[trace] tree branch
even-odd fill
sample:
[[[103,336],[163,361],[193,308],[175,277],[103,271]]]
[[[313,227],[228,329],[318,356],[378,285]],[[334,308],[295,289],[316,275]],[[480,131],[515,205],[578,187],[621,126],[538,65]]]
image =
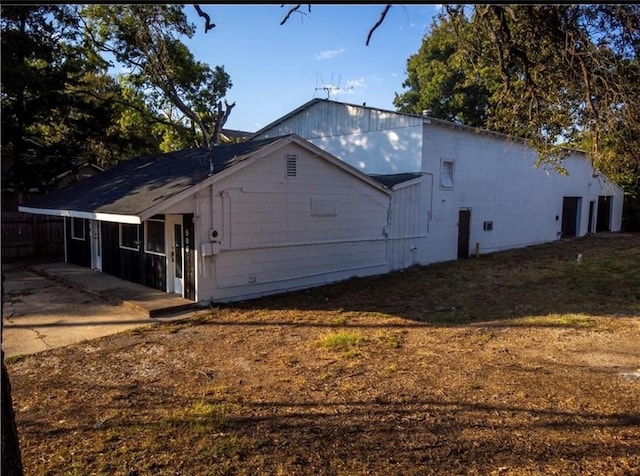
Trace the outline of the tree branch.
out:
[[[197,12],[199,16],[205,19],[205,34],[211,29],[215,28],[216,26],[215,24],[211,22],[210,17],[207,13],[204,12],[198,4],[193,5]]]
[[[381,14],[378,20],[375,24],[370,30],[368,34],[366,42],[366,46],[368,46],[373,33],[383,22],[386,16],[392,5],[391,4],[387,4],[381,13]]]
[[[217,144],[219,142],[219,138],[225,123],[226,123],[233,107],[235,106],[235,102],[229,104],[225,99],[224,103],[226,108],[224,112],[222,110],[222,100],[218,104],[218,112],[213,133],[213,144]]]
[[[298,4],[290,9],[280,24],[281,26],[284,25],[291,15],[302,7],[302,4]],[[311,4],[307,4],[308,10],[308,12],[311,12]],[[281,5],[281,8],[285,6]]]
[[[115,103],[123,105],[140,113],[147,117],[148,121],[151,123],[155,123],[175,127],[177,122],[167,121],[163,120],[152,114],[147,110],[129,102],[113,97],[107,98],[88,90],[76,90],[66,94],[75,95],[87,95],[104,102],[111,101]]]

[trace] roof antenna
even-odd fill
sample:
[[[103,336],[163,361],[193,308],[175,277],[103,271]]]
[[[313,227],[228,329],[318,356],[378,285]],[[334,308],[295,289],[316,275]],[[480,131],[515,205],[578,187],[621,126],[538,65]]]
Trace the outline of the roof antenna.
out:
[[[355,87],[351,86],[345,88],[341,88],[343,87],[333,85],[333,73],[331,83],[330,85],[325,85],[321,75],[320,76],[321,82],[322,80],[323,86],[321,87],[317,87],[317,76],[316,79],[316,86],[315,91],[321,90],[326,91],[327,95],[327,100],[329,100],[332,93],[337,93],[344,90],[351,90]],[[339,78],[339,82],[341,81]]]

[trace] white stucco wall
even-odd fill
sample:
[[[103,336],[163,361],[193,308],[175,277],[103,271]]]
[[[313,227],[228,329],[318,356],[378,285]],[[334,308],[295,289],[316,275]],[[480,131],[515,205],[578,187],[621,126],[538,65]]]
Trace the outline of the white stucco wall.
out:
[[[622,192],[620,188],[593,175],[591,165],[581,154],[575,153],[563,162],[569,175],[563,176],[551,167],[535,167],[536,153],[520,142],[494,135],[477,133],[446,127],[424,124],[423,170],[433,172],[435,182],[432,207],[432,219],[427,249],[419,251],[421,262],[427,262],[457,259],[458,214],[460,209],[469,209],[471,213],[469,251],[472,256],[478,244],[480,254],[557,240],[561,238],[563,203],[563,197],[580,197],[577,237],[587,234],[589,203],[593,199],[597,203],[599,195],[615,195],[612,219],[612,231],[619,231]],[[440,186],[442,160],[454,161],[454,186],[450,190]],[[493,221],[493,230],[485,231],[483,225],[485,221]]]

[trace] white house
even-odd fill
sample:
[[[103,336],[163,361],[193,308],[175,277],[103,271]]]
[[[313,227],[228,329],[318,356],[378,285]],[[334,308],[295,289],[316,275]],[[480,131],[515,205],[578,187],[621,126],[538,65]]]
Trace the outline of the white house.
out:
[[[261,129],[252,137],[260,139],[295,133],[363,172],[391,186],[393,191],[390,219],[386,232],[389,239],[389,268],[398,269],[415,264],[424,264],[530,245],[601,231],[620,231],[622,216],[623,190],[596,170],[583,152],[572,151],[563,164],[569,175],[562,175],[550,166],[536,166],[537,154],[520,139],[456,124],[425,116],[407,114],[322,99],[314,99]]]
[[[294,135],[215,147],[211,158],[206,149],[194,149],[129,160],[85,180],[25,204],[19,211],[66,217],[65,248],[67,262],[88,267],[205,304],[214,301],[233,301],[322,284],[352,277],[388,272],[386,230],[391,192],[382,184],[321,149]]]
[[[593,232],[620,231],[623,193],[621,189],[593,168],[583,153],[573,152],[565,161],[566,177],[551,168],[535,167],[536,153],[520,140],[427,117],[404,114],[316,98],[256,133],[250,141],[207,149],[194,149],[133,159],[21,206],[19,211],[66,217],[65,260],[203,303],[240,300],[362,276],[382,274],[392,270],[551,241]]]

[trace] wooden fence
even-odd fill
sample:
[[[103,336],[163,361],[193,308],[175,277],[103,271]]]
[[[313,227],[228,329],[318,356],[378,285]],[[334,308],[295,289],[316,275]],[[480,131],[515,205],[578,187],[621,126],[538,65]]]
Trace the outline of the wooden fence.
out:
[[[1,245],[3,262],[12,262],[24,260],[47,258],[55,258],[64,259],[64,218],[15,212],[2,212],[2,240]]]

